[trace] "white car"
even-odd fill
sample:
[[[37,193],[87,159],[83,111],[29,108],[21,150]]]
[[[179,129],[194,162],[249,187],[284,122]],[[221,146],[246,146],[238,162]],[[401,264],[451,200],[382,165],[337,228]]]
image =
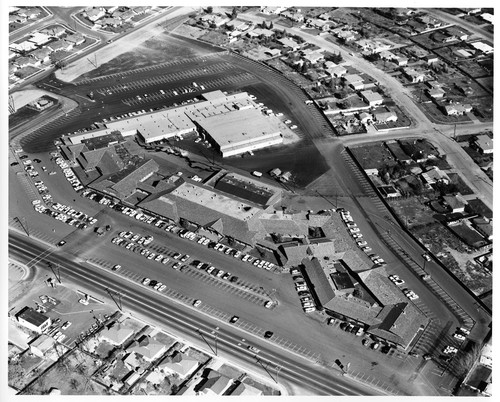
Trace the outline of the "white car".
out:
[[[271,301],[267,301],[264,305],[265,307],[269,309],[273,307],[273,302]]]
[[[411,300],[416,300],[420,297],[412,291],[413,290],[405,289],[404,292],[405,296]]]
[[[425,253],[422,255],[425,260],[427,261],[431,261],[431,257],[426,253]]]
[[[458,349],[456,347],[448,346],[443,350],[444,355],[445,354],[454,354],[458,352]]]
[[[461,341],[465,341],[466,337],[464,334],[456,332],[456,333],[453,334],[453,336],[454,338],[459,340]]]
[[[389,278],[393,283],[399,286],[405,283],[405,281],[401,279],[400,278],[398,275],[390,275]]]
[[[193,306],[195,307],[199,307],[201,304],[202,303],[201,300],[196,300],[193,302]]]

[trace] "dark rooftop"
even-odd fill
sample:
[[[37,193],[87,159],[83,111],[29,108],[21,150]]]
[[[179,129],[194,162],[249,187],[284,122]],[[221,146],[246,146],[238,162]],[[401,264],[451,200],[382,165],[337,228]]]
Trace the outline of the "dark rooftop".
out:
[[[46,316],[45,315],[38,312],[32,308],[26,306],[16,314],[16,318],[19,320],[21,318],[26,321],[38,327],[48,320],[50,318]]]
[[[102,148],[106,148],[111,143],[124,141],[122,134],[118,131],[112,133],[98,137],[86,139],[80,141],[85,144],[89,150],[93,150]]]

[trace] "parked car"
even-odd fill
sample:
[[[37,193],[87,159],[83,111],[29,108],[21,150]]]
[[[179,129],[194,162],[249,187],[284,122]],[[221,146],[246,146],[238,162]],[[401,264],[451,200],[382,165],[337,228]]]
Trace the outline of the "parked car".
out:
[[[237,316],[232,316],[230,320],[229,321],[229,322],[234,324],[235,323],[239,320],[239,317]]]

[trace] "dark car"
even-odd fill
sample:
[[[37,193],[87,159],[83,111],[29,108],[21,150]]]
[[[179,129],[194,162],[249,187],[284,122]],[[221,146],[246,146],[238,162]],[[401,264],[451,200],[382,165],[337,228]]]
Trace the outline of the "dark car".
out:
[[[23,159],[29,158],[28,157],[28,155],[22,155],[18,158]]]
[[[61,241],[57,243],[57,247],[61,247],[66,244],[66,241],[65,240],[61,240]]]
[[[20,164],[17,162],[13,162],[9,165],[12,166],[16,166]]]
[[[264,338],[267,339],[271,338],[273,336],[273,332],[271,331],[266,331],[264,334]]]
[[[41,163],[41,160],[37,158],[33,159],[33,161],[37,163]]]
[[[238,316],[234,316],[228,321],[231,323],[236,323],[239,319],[239,317]]]

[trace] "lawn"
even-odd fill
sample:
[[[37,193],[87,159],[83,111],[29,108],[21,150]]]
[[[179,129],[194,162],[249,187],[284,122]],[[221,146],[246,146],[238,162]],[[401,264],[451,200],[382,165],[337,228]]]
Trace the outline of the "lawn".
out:
[[[91,377],[94,372],[99,368],[102,362],[77,349],[75,349],[72,353],[59,360],[36,381],[22,393],[28,395],[47,395],[51,388],[58,388],[63,395],[101,395],[101,390],[95,387]]]

